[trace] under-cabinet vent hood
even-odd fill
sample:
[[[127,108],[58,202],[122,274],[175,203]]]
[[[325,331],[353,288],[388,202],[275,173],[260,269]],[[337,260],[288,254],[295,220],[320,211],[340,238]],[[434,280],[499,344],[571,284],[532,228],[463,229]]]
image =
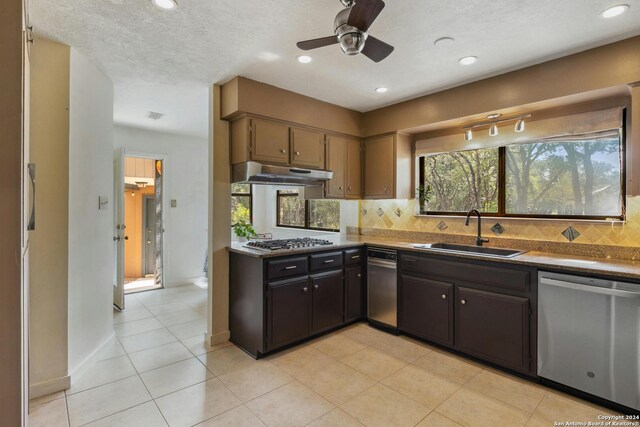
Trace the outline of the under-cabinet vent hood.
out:
[[[321,186],[328,180],[332,179],[333,172],[323,170],[303,169],[295,167],[268,165],[250,161],[233,165],[233,183],[240,183],[274,185],[313,186]]]

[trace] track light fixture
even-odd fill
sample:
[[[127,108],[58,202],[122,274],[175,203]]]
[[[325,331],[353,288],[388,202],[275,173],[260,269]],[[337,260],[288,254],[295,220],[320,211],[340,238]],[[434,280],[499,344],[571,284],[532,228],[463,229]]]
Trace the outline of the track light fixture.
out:
[[[498,113],[487,115],[485,121],[478,123],[468,125],[464,127],[464,141],[470,141],[473,137],[473,130],[480,128],[488,128],[490,137],[499,135],[498,124],[516,121],[515,132],[523,132],[525,129],[525,119],[531,117],[531,114],[521,115],[512,117],[502,118],[502,114]]]

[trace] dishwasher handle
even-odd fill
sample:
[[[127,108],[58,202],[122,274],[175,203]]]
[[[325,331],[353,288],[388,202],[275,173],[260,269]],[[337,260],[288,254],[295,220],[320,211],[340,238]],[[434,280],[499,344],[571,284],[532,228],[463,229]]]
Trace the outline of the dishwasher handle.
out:
[[[366,263],[370,266],[375,266],[392,269],[396,269],[397,267],[397,263],[395,262],[381,260],[369,258]]]
[[[640,291],[636,292],[627,290],[615,289],[611,287],[607,287],[587,285],[561,280],[554,279],[546,277],[540,277],[539,282],[542,285],[554,286],[557,287],[582,291],[587,292],[603,294],[612,296],[628,298],[640,298]]]

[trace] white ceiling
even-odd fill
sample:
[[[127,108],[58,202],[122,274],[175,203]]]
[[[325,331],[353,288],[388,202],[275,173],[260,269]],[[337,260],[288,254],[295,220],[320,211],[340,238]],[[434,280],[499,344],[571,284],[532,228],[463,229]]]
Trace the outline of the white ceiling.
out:
[[[304,65],[295,60],[301,53],[295,45],[296,41],[331,35],[333,19],[342,6],[337,0],[179,0],[179,9],[170,12],[160,11],[149,0],[31,0],[31,20],[37,33],[74,46],[107,73],[115,83],[115,122],[173,132],[207,136],[207,88],[210,84],[223,82],[238,74],[360,111],[366,111],[393,103],[640,34],[640,0],[547,0],[525,1],[501,0],[386,0],[387,6],[370,29],[371,34],[395,46],[395,50],[389,58],[377,64],[363,56],[347,57],[335,45],[312,51],[313,63]],[[607,20],[598,16],[602,10],[621,1],[632,6],[623,16]],[[459,66],[457,59],[467,55],[476,55],[480,62],[470,67]],[[434,40],[444,36],[455,37],[455,43],[445,48],[434,46]],[[143,117],[149,111],[165,112],[166,117],[155,122]],[[379,86],[387,86],[390,91],[383,95],[373,92]]]

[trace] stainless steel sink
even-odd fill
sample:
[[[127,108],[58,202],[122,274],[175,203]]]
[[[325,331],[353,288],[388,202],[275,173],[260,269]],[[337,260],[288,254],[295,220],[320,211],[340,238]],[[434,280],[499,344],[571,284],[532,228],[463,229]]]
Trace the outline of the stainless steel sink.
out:
[[[424,249],[429,249],[437,251],[459,253],[466,253],[491,257],[510,258],[517,256],[526,252],[521,250],[508,249],[476,246],[442,243],[434,243],[432,244],[418,244],[414,245],[415,248]]]

